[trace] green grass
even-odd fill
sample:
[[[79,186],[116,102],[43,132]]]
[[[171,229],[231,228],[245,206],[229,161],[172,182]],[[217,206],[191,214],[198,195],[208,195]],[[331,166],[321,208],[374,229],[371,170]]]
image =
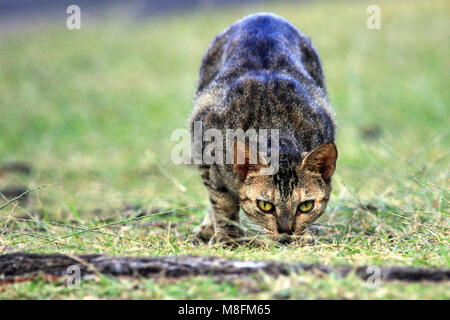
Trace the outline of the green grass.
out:
[[[174,255],[213,255],[239,259],[261,259],[359,265],[402,265],[420,267],[449,267],[449,261],[449,104],[448,80],[450,39],[449,2],[440,1],[381,1],[381,30],[367,30],[366,25],[368,2],[314,2],[303,4],[274,4],[180,14],[138,22],[117,19],[82,24],[82,30],[68,31],[63,23],[0,35],[0,164],[10,161],[26,161],[34,167],[31,176],[12,174],[0,176],[0,189],[10,185],[24,185],[29,188],[41,185],[59,183],[36,191],[27,204],[10,206],[0,211],[0,253],[15,251],[39,252],[86,253],[143,256]],[[170,140],[173,129],[186,128],[202,54],[215,34],[243,16],[258,11],[272,11],[287,18],[312,39],[322,58],[329,95],[337,114],[339,158],[332,197],[326,213],[319,221],[318,245],[311,247],[278,246],[268,243],[255,248],[243,247],[232,250],[190,244],[192,228],[199,223],[208,205],[208,197],[195,168],[173,165],[170,159],[171,148],[177,143]],[[379,290],[371,290],[355,276],[342,279],[302,274],[290,277],[219,281],[209,278],[185,279],[176,282],[103,278],[83,281],[80,289],[70,290],[61,282],[48,282],[42,279],[1,287],[0,298],[281,298],[420,298],[449,299],[449,284],[427,284],[383,283]],[[133,219],[140,210],[123,210],[126,205],[159,210],[160,214]]]

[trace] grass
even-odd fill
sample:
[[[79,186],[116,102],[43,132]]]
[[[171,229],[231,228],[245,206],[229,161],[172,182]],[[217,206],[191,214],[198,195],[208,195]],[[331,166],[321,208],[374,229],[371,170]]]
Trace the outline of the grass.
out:
[[[27,204],[11,204],[0,211],[0,253],[15,251],[107,254],[140,256],[185,255],[213,255],[239,259],[261,259],[359,265],[402,265],[420,267],[449,267],[449,115],[448,66],[449,36],[448,1],[380,1],[382,30],[367,30],[366,25],[368,2],[312,2],[304,4],[272,4],[185,13],[135,22],[117,19],[83,23],[80,31],[68,31],[63,24],[46,25],[0,36],[0,164],[13,161],[27,162],[33,167],[32,175],[4,174],[0,177],[0,189],[12,185],[23,185],[29,188],[51,184],[32,193]],[[319,221],[318,245],[306,247],[278,246],[268,243],[255,248],[241,247],[234,250],[190,244],[192,228],[199,223],[207,208],[208,197],[195,168],[173,165],[170,159],[171,148],[177,143],[169,139],[174,128],[186,128],[202,54],[215,34],[243,16],[257,11],[272,11],[289,19],[312,39],[322,58],[330,98],[336,111],[339,126],[337,142],[340,153],[332,197],[326,213]],[[83,281],[80,289],[70,290],[61,282],[48,282],[43,279],[1,287],[0,298],[158,298],[162,299],[243,298],[368,298],[449,299],[449,283],[382,283],[381,289],[373,290],[355,276],[342,279],[301,274],[289,277],[219,281],[209,278],[186,279],[174,282],[103,278]],[[159,214],[141,215],[152,210]]]

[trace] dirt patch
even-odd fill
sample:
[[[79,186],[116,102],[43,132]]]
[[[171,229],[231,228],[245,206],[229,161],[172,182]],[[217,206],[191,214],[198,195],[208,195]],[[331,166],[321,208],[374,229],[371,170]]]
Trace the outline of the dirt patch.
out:
[[[22,162],[7,162],[0,166],[0,176],[11,173],[20,173],[26,175],[30,175],[32,170],[30,165],[26,163]]]
[[[26,187],[18,185],[11,185],[0,188],[0,203],[4,200],[11,200],[18,201],[21,205],[25,204],[28,199],[28,195]],[[6,162],[0,166],[0,182],[7,176],[11,174],[20,174],[28,176],[30,175],[32,170],[30,165],[26,163],[22,162]]]
[[[3,195],[4,199],[8,200],[15,199],[17,199],[14,201],[17,201],[22,205],[27,202],[28,198],[28,194],[26,193],[27,189],[25,187],[19,186],[10,186],[0,190],[0,195]]]
[[[114,276],[124,276],[175,279],[190,276],[203,276],[207,275],[220,278],[229,277],[243,277],[253,274],[262,273],[273,276],[288,275],[292,273],[307,272],[319,275],[334,274],[340,277],[345,277],[352,271],[364,281],[375,273],[364,266],[356,268],[351,266],[327,266],[319,264],[305,264],[300,262],[284,263],[269,261],[255,261],[231,260],[214,257],[182,256],[154,257],[119,257],[100,255],[92,255],[72,256],[57,254],[48,255],[40,254],[13,253],[0,256],[0,283],[12,283],[16,279],[32,279],[34,275],[61,277],[68,275],[66,270],[70,266],[77,265],[80,269],[81,275],[85,276],[99,273]],[[405,267],[379,267],[380,280],[389,281],[395,280],[412,282],[425,281],[450,281],[450,269],[424,269]]]

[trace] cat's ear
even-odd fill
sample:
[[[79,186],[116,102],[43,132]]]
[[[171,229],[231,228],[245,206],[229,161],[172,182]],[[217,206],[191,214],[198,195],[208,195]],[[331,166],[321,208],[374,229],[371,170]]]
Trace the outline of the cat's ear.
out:
[[[234,159],[232,167],[234,172],[238,175],[241,181],[244,181],[250,171],[258,171],[264,166],[268,165],[267,159],[259,152],[255,150],[255,155],[251,156],[248,144],[239,141],[235,141],[233,148],[234,148]]]
[[[320,173],[322,177],[325,181],[329,181],[335,170],[336,166],[336,161],[338,156],[338,152],[336,147],[333,142],[329,142],[319,146],[307,154],[304,158],[301,164],[301,169],[305,169],[313,172]]]

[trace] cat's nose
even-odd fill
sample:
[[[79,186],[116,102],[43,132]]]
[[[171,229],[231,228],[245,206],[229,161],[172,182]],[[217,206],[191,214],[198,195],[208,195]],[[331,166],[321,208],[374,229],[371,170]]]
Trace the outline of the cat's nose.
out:
[[[293,229],[291,223],[288,221],[280,221],[278,224],[278,232],[279,234],[283,234],[284,233],[289,234],[293,233]]]

